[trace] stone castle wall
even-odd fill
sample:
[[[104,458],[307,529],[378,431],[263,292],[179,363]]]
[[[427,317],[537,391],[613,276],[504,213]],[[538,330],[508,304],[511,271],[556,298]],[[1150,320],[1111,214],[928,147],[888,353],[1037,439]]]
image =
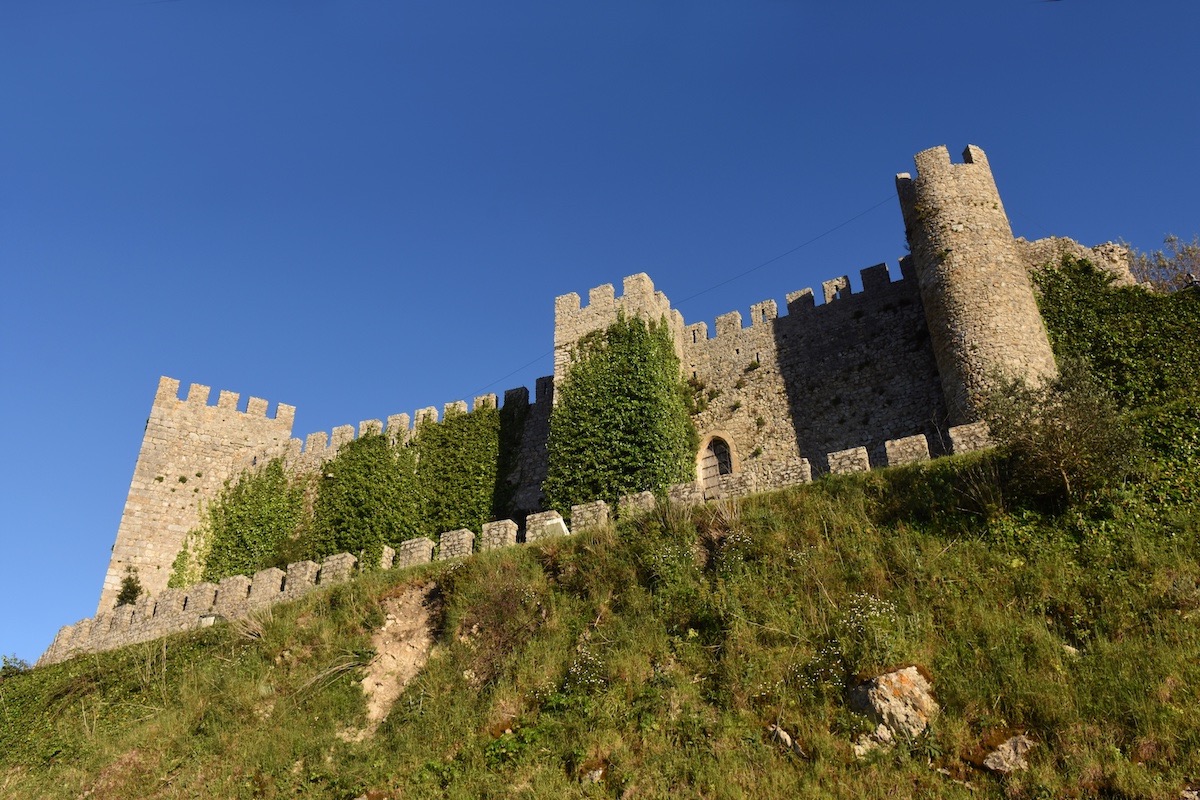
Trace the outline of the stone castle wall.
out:
[[[520,520],[541,511],[551,413],[557,384],[565,376],[578,340],[624,315],[668,324],[682,368],[706,406],[693,417],[703,441],[697,459],[697,485],[677,489],[676,500],[792,485],[820,472],[893,464],[902,453],[945,454],[954,438],[949,426],[975,422],[977,399],[998,372],[1039,380],[1054,373],[1054,362],[1027,273],[1043,260],[1088,253],[1119,273],[1123,256],[1114,245],[1088,251],[1069,240],[1015,241],[984,153],[968,146],[963,164],[952,164],[943,146],[916,155],[917,176],[897,175],[897,189],[912,251],[894,276],[884,264],[861,270],[861,292],[844,275],[823,283],[819,300],[809,288],[787,294],[782,309],[774,299],[751,305],[747,321],[736,311],[717,317],[711,333],[705,321],[689,325],[645,273],[625,278],[620,297],[610,283],[590,290],[586,305],[575,292],[555,298],[554,375],[537,380],[534,403],[525,387],[504,392],[501,413],[504,440],[519,446],[503,477],[513,491],[513,515]],[[127,567],[137,568],[141,585],[156,597],[165,590],[171,566],[187,531],[200,522],[205,504],[215,498],[227,478],[278,455],[296,472],[314,471],[356,436],[374,430],[405,441],[423,420],[438,420],[438,409],[428,408],[310,435],[303,441],[290,438],[295,409],[281,403],[273,419],[266,416],[267,402],[253,398],[239,411],[237,395],[222,391],[216,405],[208,405],[209,387],[193,385],[184,400],[178,398],[179,382],[164,377],[156,394],[100,601],[100,610],[111,609]],[[707,446],[719,439],[728,445],[732,472],[700,479]],[[910,448],[887,444],[920,436],[926,444]],[[495,394],[475,398],[474,408],[498,403]],[[445,408],[466,412],[466,404],[458,400]]]
[[[136,570],[141,586],[155,595],[166,589],[171,566],[187,532],[200,522],[204,503],[216,496],[225,481],[250,466],[262,453],[280,453],[290,437],[295,408],[280,403],[273,419],[266,416],[268,401],[250,397],[245,410],[238,410],[239,394],[221,391],[216,405],[208,405],[210,387],[192,383],[185,399],[178,399],[179,381],[163,377],[155,395],[97,608],[112,609],[128,567]]]

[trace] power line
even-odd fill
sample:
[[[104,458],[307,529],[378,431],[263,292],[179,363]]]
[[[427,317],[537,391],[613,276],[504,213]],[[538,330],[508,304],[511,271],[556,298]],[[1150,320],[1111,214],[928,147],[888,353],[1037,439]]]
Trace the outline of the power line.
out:
[[[676,301],[677,304],[685,303],[744,277],[794,253],[820,240],[855,221],[894,199],[894,195],[890,194],[877,203],[817,235],[757,265],[710,286],[700,291]],[[526,369],[554,352],[552,348],[525,364],[491,382],[472,394],[477,396],[487,389]]]

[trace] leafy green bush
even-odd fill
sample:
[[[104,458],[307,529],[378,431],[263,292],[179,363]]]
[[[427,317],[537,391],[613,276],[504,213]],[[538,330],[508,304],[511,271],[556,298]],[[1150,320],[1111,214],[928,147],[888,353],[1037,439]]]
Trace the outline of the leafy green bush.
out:
[[[684,399],[691,393],[682,382],[671,336],[665,322],[648,325],[643,320],[620,318],[608,328],[585,336],[579,343],[575,359],[557,392],[557,402],[552,413],[548,450],[548,474],[543,486],[548,506],[567,514],[571,505],[598,499],[615,502],[621,495],[648,490],[655,491],[692,478],[696,437]]]
[[[992,435],[1007,458],[1007,484],[1020,498],[1057,503],[1080,501],[1098,491],[1115,486],[1129,475],[1136,463],[1138,440],[1136,433],[1086,365],[1078,361],[1063,362],[1058,378],[1040,386],[1030,386],[1021,381],[1003,381],[985,398],[983,414]]]
[[[144,591],[139,579],[137,569],[133,567],[127,567],[114,605],[119,606],[135,603]]]
[[[285,470],[281,459],[272,459],[259,469],[246,472],[236,481],[230,481],[209,507],[202,573],[202,580],[215,582],[233,575],[250,574],[269,565],[282,544],[296,535],[304,518],[304,490],[302,484],[291,479]]]

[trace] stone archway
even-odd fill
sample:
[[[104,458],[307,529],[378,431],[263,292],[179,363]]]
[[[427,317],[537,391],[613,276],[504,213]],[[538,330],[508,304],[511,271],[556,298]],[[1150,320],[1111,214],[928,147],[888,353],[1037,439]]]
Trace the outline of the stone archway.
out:
[[[697,478],[706,495],[715,492],[719,485],[721,476],[736,473],[741,465],[728,436],[723,433],[713,433],[703,439],[697,457]]]

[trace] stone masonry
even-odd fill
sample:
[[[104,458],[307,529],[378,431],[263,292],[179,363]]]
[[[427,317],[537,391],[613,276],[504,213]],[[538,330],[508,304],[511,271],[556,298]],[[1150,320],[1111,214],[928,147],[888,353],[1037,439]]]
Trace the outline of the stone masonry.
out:
[[[693,419],[700,436],[695,481],[668,488],[673,502],[697,502],[801,483],[817,474],[894,465],[988,446],[986,430],[978,426],[978,400],[999,374],[1037,382],[1055,374],[1055,365],[1028,272],[1065,254],[1087,257],[1129,283],[1128,252],[1111,243],[1090,250],[1068,239],[1014,240],[986,155],[970,145],[957,165],[942,146],[915,155],[916,172],[895,177],[911,254],[892,267],[880,263],[859,271],[860,289],[846,274],[785,295],[783,305],[770,298],[707,322],[688,323],[645,273],[624,278],[619,296],[611,283],[589,290],[586,304],[574,291],[555,298],[554,375],[537,379],[534,403],[525,387],[474,398],[473,408],[500,407],[502,435],[518,447],[504,480],[512,490],[514,525],[524,521],[528,538],[561,534],[560,523],[540,515],[555,387],[567,374],[581,338],[624,315],[667,326],[699,408]],[[223,391],[212,405],[209,387],[193,384],[181,400],[179,381],[163,377],[156,392],[97,610],[110,611],[127,569],[136,569],[139,581],[155,602],[171,597],[165,586],[181,543],[226,481],[277,456],[294,472],[316,471],[354,437],[376,432],[406,442],[418,423],[438,421],[439,410],[433,407],[311,434],[304,440],[290,438],[295,408],[280,403],[270,418],[265,400],[252,397],[242,409],[237,394]],[[431,561],[436,545],[424,537],[401,545],[394,556],[397,566]],[[492,528],[462,548],[490,549],[515,543],[516,530]],[[615,516],[645,508],[652,498],[623,498]],[[573,511],[585,525],[604,524],[595,507]],[[468,413],[464,401],[446,403],[442,414]],[[297,580],[307,580],[317,565],[294,565]],[[280,585],[294,585],[291,567]]]

